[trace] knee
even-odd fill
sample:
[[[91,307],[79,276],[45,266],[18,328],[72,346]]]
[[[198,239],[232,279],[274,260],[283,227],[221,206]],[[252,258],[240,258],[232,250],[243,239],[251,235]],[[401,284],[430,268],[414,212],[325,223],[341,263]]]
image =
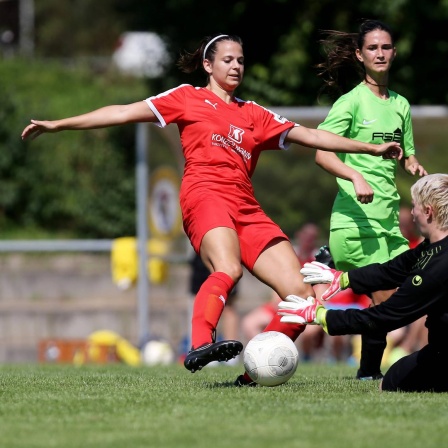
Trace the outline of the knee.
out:
[[[225,273],[226,274],[233,280],[235,284],[242,278],[243,274],[243,270],[241,264],[237,263],[231,263],[224,265],[222,269],[217,269],[216,272],[220,271]]]

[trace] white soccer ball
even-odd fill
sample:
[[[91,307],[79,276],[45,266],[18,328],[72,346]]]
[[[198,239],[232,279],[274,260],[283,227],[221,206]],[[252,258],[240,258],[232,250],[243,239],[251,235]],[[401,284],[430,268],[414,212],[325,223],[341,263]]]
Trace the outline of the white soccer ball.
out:
[[[248,342],[244,350],[243,359],[245,370],[252,380],[262,386],[276,386],[284,383],[290,379],[294,374],[298,366],[299,354],[296,346],[290,338],[282,333],[274,331],[267,331],[257,335]]]
[[[168,342],[164,341],[155,340],[151,340],[145,344],[141,352],[141,359],[143,364],[148,366],[161,365],[167,365],[173,363],[175,360],[175,355],[173,350]]]

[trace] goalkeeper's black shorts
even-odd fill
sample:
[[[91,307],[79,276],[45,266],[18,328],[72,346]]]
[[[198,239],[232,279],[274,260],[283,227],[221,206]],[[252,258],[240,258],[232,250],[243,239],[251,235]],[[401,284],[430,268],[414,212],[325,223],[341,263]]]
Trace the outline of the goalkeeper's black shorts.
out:
[[[435,349],[428,344],[420,350],[400,359],[389,368],[382,381],[382,391],[388,391],[417,392],[448,392],[448,352]]]

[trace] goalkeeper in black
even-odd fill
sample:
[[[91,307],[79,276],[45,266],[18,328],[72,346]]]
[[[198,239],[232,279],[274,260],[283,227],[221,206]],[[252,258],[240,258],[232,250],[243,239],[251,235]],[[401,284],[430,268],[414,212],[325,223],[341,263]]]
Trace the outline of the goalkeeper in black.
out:
[[[346,272],[336,271],[323,264],[315,262],[305,264],[301,271],[306,283],[319,284],[326,283],[330,285],[322,295],[321,302],[314,299],[289,296],[278,305],[282,322],[320,324],[329,335],[366,334],[380,330],[388,332],[407,325],[425,315],[428,332],[428,344],[421,349],[400,359],[391,366],[379,384],[382,391],[426,392],[448,392],[448,174],[430,174],[420,179],[411,187],[412,213],[417,227],[425,240],[416,247],[383,264],[373,264]],[[356,294],[367,293],[377,290],[396,289],[395,293],[386,301],[374,307],[362,310],[327,310],[323,304],[341,290],[351,287]]]

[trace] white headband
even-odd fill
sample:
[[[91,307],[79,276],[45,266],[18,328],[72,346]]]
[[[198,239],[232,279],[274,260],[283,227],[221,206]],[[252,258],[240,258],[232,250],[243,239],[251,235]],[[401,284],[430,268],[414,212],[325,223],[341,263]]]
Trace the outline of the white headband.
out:
[[[218,35],[209,41],[205,47],[203,54],[203,59],[205,59],[206,53],[210,45],[218,39],[223,38],[221,37],[226,37],[229,35]]]

